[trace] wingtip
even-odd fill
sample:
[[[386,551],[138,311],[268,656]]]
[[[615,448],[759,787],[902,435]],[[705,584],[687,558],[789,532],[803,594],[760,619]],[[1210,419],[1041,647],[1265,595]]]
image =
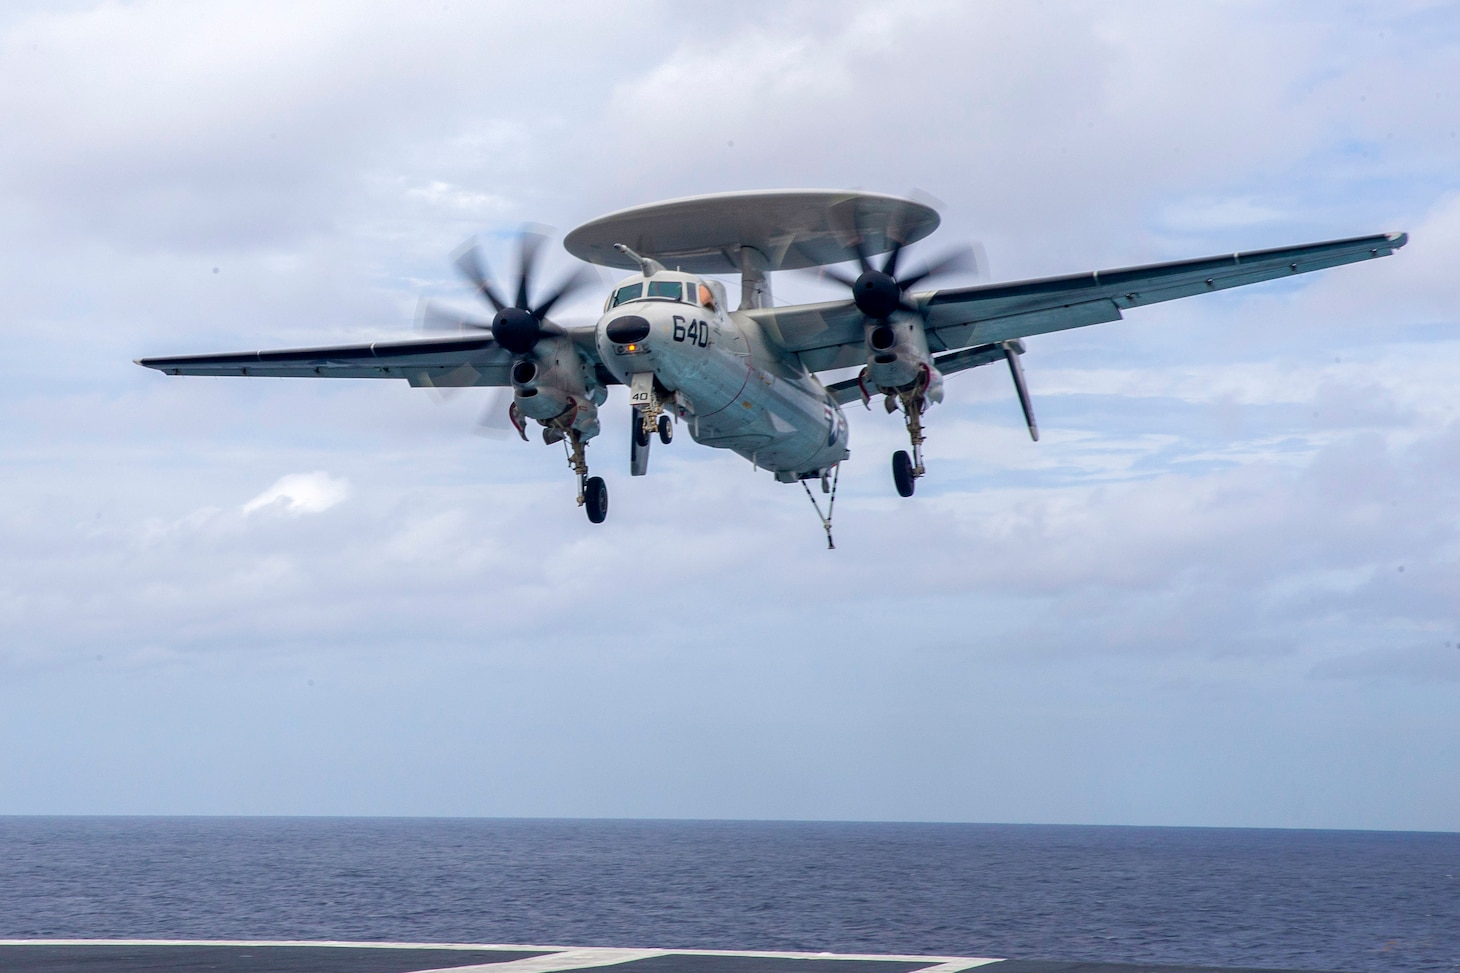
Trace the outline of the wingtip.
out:
[[[1386,238],[1396,250],[1406,245],[1408,241],[1408,234],[1405,232],[1395,232],[1386,234]]]

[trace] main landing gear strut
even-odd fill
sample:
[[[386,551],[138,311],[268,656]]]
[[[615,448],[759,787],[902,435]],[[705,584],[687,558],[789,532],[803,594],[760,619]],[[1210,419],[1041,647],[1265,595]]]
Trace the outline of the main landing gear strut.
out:
[[[585,508],[589,521],[596,524],[604,522],[608,511],[608,494],[606,484],[602,478],[597,476],[589,477],[585,453],[585,443],[579,431],[570,429],[564,438],[565,448],[568,454],[568,464],[577,476],[579,489],[577,503]]]
[[[925,440],[921,416],[928,406],[921,381],[911,389],[888,394],[885,400],[886,411],[891,413],[901,408],[905,416],[905,422],[912,449],[911,455],[906,451],[900,450],[894,453],[892,459],[892,469],[895,487],[901,497],[910,497],[914,494],[916,480],[925,474],[922,453],[922,446]]]

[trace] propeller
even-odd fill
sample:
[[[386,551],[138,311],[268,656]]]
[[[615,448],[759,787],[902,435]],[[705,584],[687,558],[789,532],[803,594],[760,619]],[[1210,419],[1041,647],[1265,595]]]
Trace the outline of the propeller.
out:
[[[502,347],[516,356],[529,354],[543,336],[565,334],[563,329],[547,320],[547,316],[557,304],[593,281],[596,277],[587,266],[580,266],[546,296],[533,303],[531,299],[533,274],[537,256],[546,237],[543,233],[528,228],[519,236],[519,272],[514,300],[509,304],[492,284],[486,263],[474,241],[468,241],[455,255],[455,267],[470,282],[495,313],[490,322],[429,307],[422,313],[421,326],[429,330],[463,331],[469,329],[488,330]]]
[[[561,301],[597,279],[590,269],[581,265],[545,297],[535,304],[531,303],[532,279],[537,257],[547,235],[532,229],[524,229],[519,238],[519,271],[513,303],[508,304],[493,284],[486,263],[475,241],[468,241],[455,254],[455,265],[495,313],[490,321],[424,301],[418,310],[418,326],[423,331],[465,333],[475,330],[489,332],[498,344],[515,356],[529,355],[543,335],[564,335],[564,329],[546,319],[549,312]],[[512,391],[505,386],[496,390],[479,417],[475,432],[495,439],[514,432],[526,439],[523,427],[512,415]],[[444,398],[454,390],[442,386],[437,393]]]
[[[915,286],[931,278],[957,272],[972,271],[981,276],[984,263],[978,248],[967,245],[957,248],[901,279],[897,277],[898,265],[906,245],[897,240],[887,253],[880,268],[873,266],[862,239],[858,238],[855,243],[860,274],[855,278],[835,268],[822,268],[821,275],[842,284],[851,290],[853,300],[859,311],[868,319],[882,322],[899,310],[915,314],[920,313],[918,308],[907,299],[906,294]]]

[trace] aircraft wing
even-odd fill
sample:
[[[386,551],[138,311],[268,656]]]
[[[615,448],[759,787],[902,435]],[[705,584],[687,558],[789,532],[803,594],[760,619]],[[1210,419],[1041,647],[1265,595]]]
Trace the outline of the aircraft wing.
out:
[[[379,378],[405,379],[413,386],[442,387],[509,386],[512,355],[487,335],[469,335],[437,339],[373,343],[339,346],[137,359],[138,364],[173,375],[290,377]],[[600,377],[616,383],[600,366]],[[574,337],[580,347],[585,345],[575,332]]]
[[[930,350],[940,352],[1002,342],[1033,335],[1119,320],[1126,309],[1390,255],[1408,242],[1405,233],[1393,233],[1136,267],[1016,282],[984,285],[909,295],[924,311]],[[748,311],[779,344],[798,355],[813,372],[865,363],[863,317],[850,300]]]

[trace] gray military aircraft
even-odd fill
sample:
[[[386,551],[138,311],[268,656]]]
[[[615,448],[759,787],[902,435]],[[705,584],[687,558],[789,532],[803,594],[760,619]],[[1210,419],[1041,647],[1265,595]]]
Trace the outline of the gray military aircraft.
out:
[[[1408,241],[1402,232],[1027,281],[919,290],[929,278],[969,267],[972,252],[965,248],[899,277],[904,248],[936,230],[940,216],[926,204],[895,196],[847,191],[766,191],[692,197],[623,210],[581,225],[564,238],[567,251],[584,262],[635,271],[612,288],[597,324],[564,327],[549,312],[593,277],[586,266],[534,302],[531,277],[542,236],[524,233],[516,289],[511,303],[495,287],[475,246],[459,253],[456,266],[496,313],[489,321],[432,311],[425,322],[459,332],[452,337],[327,347],[139,359],[139,364],[174,375],[394,378],[430,388],[510,387],[509,421],[525,441],[529,422],[537,423],[547,444],[562,442],[590,522],[605,521],[609,497],[603,478],[589,475],[585,447],[600,431],[599,413],[613,384],[627,385],[632,412],[631,475],[646,474],[652,437],[668,445],[677,419],[703,445],[732,450],[786,483],[802,483],[832,543],[831,516],[839,467],[850,453],[844,405],[881,396],[887,413],[902,412],[911,448],[893,453],[892,474],[897,493],[908,498],[923,475],[924,413],[944,396],[944,376],[994,362],[1007,362],[1031,437],[1039,437],[1020,362],[1025,337],[1117,320],[1130,308],[1390,255]],[[850,289],[844,300],[776,307],[771,299],[770,273],[811,267]],[[709,274],[736,274],[740,280],[739,306],[731,310],[723,284]],[[859,367],[856,376],[823,385],[818,373]],[[815,479],[830,496],[824,516],[807,482]],[[830,268],[855,261],[856,276]]]

